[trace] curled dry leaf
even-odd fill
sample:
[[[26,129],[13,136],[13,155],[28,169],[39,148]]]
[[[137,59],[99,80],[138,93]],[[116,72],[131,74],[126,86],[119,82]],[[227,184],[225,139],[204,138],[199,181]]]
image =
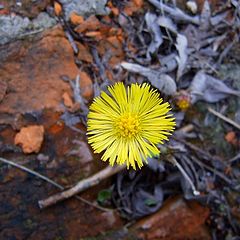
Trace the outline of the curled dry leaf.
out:
[[[188,57],[187,52],[188,42],[187,38],[183,34],[179,34],[176,26],[170,18],[164,16],[160,16],[157,21],[158,25],[167,29],[174,33],[177,36],[175,45],[178,52],[178,56],[176,56],[176,60],[178,64],[177,77],[176,79],[179,80],[179,79],[182,75],[187,62]]]
[[[155,87],[157,88],[162,92],[167,95],[174,95],[176,92],[176,84],[174,80],[168,75],[167,74],[163,74],[155,70],[141,66],[141,65],[124,62],[122,62],[121,65],[123,68],[131,72],[140,74],[141,75],[147,78],[150,83]]]
[[[180,34],[177,35],[177,40],[176,47],[178,51],[178,55],[180,55],[176,57],[177,62],[178,62],[177,79],[178,80],[182,75],[186,65],[188,57],[187,53],[187,49],[188,43],[187,39],[184,35]]]
[[[203,6],[200,18],[200,26],[199,26],[201,30],[208,30],[210,26],[210,22],[211,12],[210,6],[208,0],[205,0]]]
[[[156,15],[148,12],[145,16],[145,20],[147,25],[147,27],[152,37],[152,40],[149,46],[148,45],[147,53],[147,57],[150,57],[150,54],[156,53],[158,50],[163,41],[162,34],[160,29],[157,23],[157,19],[158,19]]]
[[[213,77],[207,74],[202,71],[199,71],[195,76],[191,84],[189,89],[191,94],[191,102],[194,103],[198,101],[199,100],[204,100],[204,101],[212,103],[217,102],[223,99],[228,97],[230,95],[240,96],[240,91],[235,90],[230,88],[224,83],[220,80]]]
[[[228,143],[233,145],[237,145],[238,141],[236,134],[234,131],[232,131],[228,132],[225,136],[225,139]]]
[[[70,20],[72,24],[77,25],[78,25],[84,22],[84,20],[83,16],[76,14],[78,13],[73,12],[70,16]]]
[[[60,15],[62,12],[62,8],[61,4],[56,1],[54,3],[54,11],[56,15],[56,16],[60,16]]]
[[[64,105],[69,108],[72,108],[74,105],[73,101],[71,97],[68,92],[64,92],[62,96]]]
[[[171,18],[164,16],[159,16],[157,22],[159,26],[160,26],[168,29],[174,33],[177,33],[177,28],[175,24],[174,23]]]

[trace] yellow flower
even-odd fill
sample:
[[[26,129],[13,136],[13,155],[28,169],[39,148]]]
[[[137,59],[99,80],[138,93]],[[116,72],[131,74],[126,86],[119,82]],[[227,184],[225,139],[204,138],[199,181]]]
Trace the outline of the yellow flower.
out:
[[[167,135],[171,135],[171,133],[174,129],[175,125],[175,120],[169,112],[170,108],[169,103],[164,103],[157,91],[152,89],[150,85],[145,83],[140,85],[138,84],[132,84],[126,89],[123,83],[116,83],[115,85],[108,87],[109,94],[102,92],[100,96],[95,98],[90,108],[88,116],[88,142],[93,148],[95,153],[100,153],[105,150],[102,156],[103,161],[109,160],[111,166],[115,163],[121,165],[126,163],[128,169],[130,165],[135,169],[137,164],[140,169],[143,165],[143,161],[147,162],[147,158],[160,153],[157,144],[162,144],[164,140],[168,140]]]

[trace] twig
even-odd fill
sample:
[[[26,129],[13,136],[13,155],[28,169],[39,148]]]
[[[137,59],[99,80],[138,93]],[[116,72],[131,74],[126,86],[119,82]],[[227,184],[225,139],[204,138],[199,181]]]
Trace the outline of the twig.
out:
[[[220,160],[217,157],[211,156],[208,152],[203,150],[195,145],[188,142],[183,139],[181,139],[173,135],[172,137],[171,135],[172,138],[181,143],[182,143],[192,150],[199,153],[202,156],[206,156],[204,157],[208,159],[206,160]]]
[[[211,167],[200,161],[193,156],[190,157],[194,160],[195,164],[196,163],[200,166],[201,166],[207,169],[215,174],[226,182],[231,185],[232,183],[232,181],[223,174],[214,168]]]
[[[92,176],[88,178],[84,179],[80,181],[73,187],[67,190],[60,193],[58,193],[38,202],[40,208],[42,209],[48,207],[73,196],[100,183],[103,180],[121,171],[125,168],[125,165],[123,165],[114,167],[109,166]]]
[[[64,187],[55,182],[48,178],[36,172],[35,171],[18,164],[8,160],[0,157],[0,161],[7,164],[15,167],[31,174],[51,184],[62,190],[64,189]]]
[[[194,125],[192,124],[188,124],[179,129],[174,132],[174,133],[177,137],[179,134],[185,134],[190,132],[194,129]]]
[[[240,153],[237,154],[237,155],[227,161],[231,164],[238,160],[240,160]]]
[[[192,23],[198,25],[200,24],[200,20],[198,16],[193,17],[186,14],[181,10],[178,8],[173,8],[166,5],[161,2],[160,2],[156,0],[148,0],[150,3],[160,10],[162,10],[166,12],[172,16],[174,18],[178,20],[182,20],[183,21]]]
[[[192,189],[193,193],[195,196],[200,195],[200,193],[195,187],[192,181],[186,172],[182,167],[177,161],[175,158],[176,157],[171,156],[171,157],[172,158],[168,159],[171,163],[177,167],[187,181],[190,185]]]
[[[208,110],[210,112],[221,119],[235,127],[239,129],[240,131],[240,125],[235,122],[227,117],[218,112],[213,109],[209,107]]]
[[[8,160],[0,157],[0,161],[7,164],[17,168],[21,170],[31,174],[53,185],[59,189],[62,190],[64,190],[64,187],[61,185],[46,177],[40,174],[35,171],[18,164]],[[77,196],[75,196],[75,198],[83,202],[100,210],[105,211],[109,211],[108,209],[98,206],[81,197]]]

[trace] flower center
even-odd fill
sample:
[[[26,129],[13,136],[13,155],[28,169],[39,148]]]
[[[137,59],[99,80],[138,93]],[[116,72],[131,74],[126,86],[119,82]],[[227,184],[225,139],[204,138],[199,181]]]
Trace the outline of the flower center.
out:
[[[121,136],[125,138],[131,138],[135,136],[139,133],[141,129],[138,118],[136,115],[132,115],[129,113],[127,113],[119,118],[116,122],[116,127],[117,133]]]

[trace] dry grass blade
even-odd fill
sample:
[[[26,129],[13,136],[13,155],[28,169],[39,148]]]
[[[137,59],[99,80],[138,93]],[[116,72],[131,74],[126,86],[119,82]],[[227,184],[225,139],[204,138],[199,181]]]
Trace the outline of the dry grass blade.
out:
[[[240,130],[240,125],[235,122],[227,117],[218,112],[213,109],[209,107],[208,110],[210,112],[219,118],[230,124]]]

